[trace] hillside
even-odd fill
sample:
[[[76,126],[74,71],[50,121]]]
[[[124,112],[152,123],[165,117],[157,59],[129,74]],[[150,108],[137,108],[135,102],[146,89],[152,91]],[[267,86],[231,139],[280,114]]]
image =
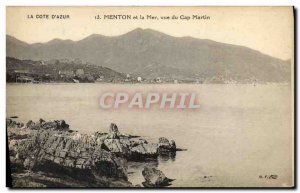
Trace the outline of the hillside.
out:
[[[139,28],[122,35],[109,37],[95,34],[81,40],[77,41],[55,39],[46,43],[41,43],[29,44],[21,41],[11,36],[7,36],[7,56],[23,59],[40,60],[63,59],[68,59],[72,60],[76,58],[86,62],[90,62],[96,65],[107,67],[119,72],[135,74],[147,78],[163,77],[177,79],[196,78],[202,80],[211,80],[215,79],[230,80],[234,80],[240,82],[247,81],[276,82],[288,82],[290,79],[290,61],[285,61],[272,57],[266,55],[252,49],[246,47],[221,43],[205,39],[198,39],[190,37],[173,37],[160,32],[149,29],[141,29]]]
[[[101,82],[121,82],[126,78],[125,74],[119,73],[106,67],[97,66],[90,64],[76,63],[73,61],[64,60],[64,61],[57,60],[45,61],[47,62],[28,60],[20,60],[15,58],[7,57],[6,60],[7,78],[7,82],[15,82],[18,71],[26,72],[26,76],[31,77],[38,81],[43,82],[73,82],[73,79],[77,79],[81,82],[95,82],[96,80],[101,78]],[[82,74],[78,75],[75,71],[79,69],[82,70]],[[65,72],[62,76],[61,72]]]

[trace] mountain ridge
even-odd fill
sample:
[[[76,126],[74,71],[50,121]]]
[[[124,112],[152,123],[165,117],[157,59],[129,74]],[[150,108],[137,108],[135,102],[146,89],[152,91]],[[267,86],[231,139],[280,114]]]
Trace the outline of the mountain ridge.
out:
[[[173,78],[196,78],[205,79],[223,76],[227,76],[227,79],[236,80],[255,79],[260,81],[275,82],[289,81],[290,77],[290,67],[289,62],[281,59],[270,56],[253,49],[244,46],[222,43],[207,39],[200,39],[187,36],[181,37],[175,37],[150,29],[144,29],[138,28],[118,36],[106,36],[98,34],[93,34],[77,41],[56,39],[43,43],[38,43],[30,44],[21,41],[11,36],[7,35],[7,56],[22,59],[44,60],[59,59],[71,59],[78,58],[84,61],[107,67],[120,72],[125,73],[137,74],[143,77],[150,78],[160,77]]]
[[[220,42],[210,39],[205,39],[197,38],[190,36],[182,36],[178,37],[165,34],[166,33],[156,31],[149,28],[144,28],[146,29],[140,28],[135,28],[135,29],[120,35],[110,36],[99,34],[94,33],[87,36],[83,38],[78,40],[64,39],[58,38],[54,38],[46,42],[41,42],[29,43],[25,41],[19,39],[11,35],[7,34],[6,35],[6,39],[14,39],[23,43],[27,45],[43,44],[55,42],[70,42],[75,43],[83,41],[87,39],[100,38],[100,37],[111,38],[119,37],[132,33],[136,31],[140,32],[143,31],[143,32],[150,31],[163,34],[170,37],[186,39],[197,40],[201,40],[210,42],[215,43],[227,45],[232,46],[237,46],[243,48],[249,49],[257,52],[266,56],[275,58],[282,61],[287,61],[292,59],[288,58],[290,59],[285,59],[277,58],[275,57],[262,52],[246,46],[228,43]]]

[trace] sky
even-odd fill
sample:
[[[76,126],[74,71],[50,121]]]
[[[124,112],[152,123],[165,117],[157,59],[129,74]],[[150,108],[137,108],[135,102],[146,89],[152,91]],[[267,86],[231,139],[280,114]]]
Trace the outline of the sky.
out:
[[[46,42],[56,38],[63,39],[80,40],[92,34],[99,34],[109,36],[117,36],[128,32],[137,28],[148,28],[162,32],[172,36],[178,37],[189,36],[202,39],[209,39],[224,43],[246,46],[271,56],[285,60],[293,58],[294,41],[293,36],[294,36],[293,11],[292,7],[7,7],[6,12],[6,33],[28,43]],[[121,14],[134,16],[147,15],[157,16],[160,19],[148,20],[135,19],[127,20],[104,20],[103,15],[119,15]],[[160,16],[173,16],[173,15],[185,17],[195,15],[205,15],[211,18],[208,20],[188,20],[184,19],[170,20],[162,20]],[[48,15],[69,15],[70,19],[35,19],[36,15]],[[98,15],[103,18],[99,20],[94,17]],[[34,19],[27,18],[32,15]]]

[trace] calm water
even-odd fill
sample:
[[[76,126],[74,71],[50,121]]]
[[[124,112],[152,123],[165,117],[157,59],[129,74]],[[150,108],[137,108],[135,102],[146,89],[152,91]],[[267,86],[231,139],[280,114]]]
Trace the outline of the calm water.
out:
[[[40,118],[51,120],[56,119],[65,119],[72,129],[87,133],[98,131],[107,131],[110,123],[113,122],[117,124],[122,132],[143,136],[155,142],[162,136],[175,140],[178,147],[189,149],[184,152],[177,152],[175,159],[163,160],[158,160],[158,167],[170,178],[176,179],[171,186],[251,186],[274,185],[285,186],[291,184],[293,141],[291,107],[291,92],[290,85],[165,85],[81,84],[22,84],[7,84],[7,116],[19,116],[19,120],[25,122],[31,119],[36,121]],[[132,92],[139,91],[143,92],[154,91],[175,91],[197,91],[201,107],[199,110],[128,110],[124,109],[114,110],[103,110],[99,108],[98,101],[101,94],[106,91],[125,91]],[[143,165],[136,163],[129,168],[130,175],[129,180],[135,184],[140,184],[143,180],[141,169]],[[273,175],[278,175],[277,180],[263,179],[259,178],[259,175]]]

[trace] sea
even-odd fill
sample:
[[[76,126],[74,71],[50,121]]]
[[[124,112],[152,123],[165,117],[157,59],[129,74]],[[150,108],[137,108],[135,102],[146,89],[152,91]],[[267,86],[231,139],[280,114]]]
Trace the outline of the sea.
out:
[[[169,178],[174,179],[170,187],[256,187],[277,186],[281,187],[290,186],[293,181],[293,154],[294,150],[293,115],[293,92],[291,84],[155,84],[123,84],[81,83],[75,84],[65,83],[51,84],[6,84],[6,109],[7,117],[18,116],[18,120],[25,123],[29,120],[38,121],[41,117],[45,120],[65,120],[73,130],[77,130],[81,133],[92,133],[98,131],[107,132],[110,124],[115,123],[121,132],[141,136],[152,142],[158,142],[159,136],[174,140],[178,148],[186,149],[186,151],[178,151],[174,157],[170,158],[160,157],[156,161],[130,163],[128,169],[129,179],[134,185],[141,184],[144,180],[141,171],[145,165],[153,165],[163,172]],[[114,92],[142,93],[155,92],[197,92],[197,99],[200,105],[199,109],[162,109],[158,108],[142,109],[129,109],[125,107],[116,109],[102,109],[99,104],[100,96],[107,91]]]

